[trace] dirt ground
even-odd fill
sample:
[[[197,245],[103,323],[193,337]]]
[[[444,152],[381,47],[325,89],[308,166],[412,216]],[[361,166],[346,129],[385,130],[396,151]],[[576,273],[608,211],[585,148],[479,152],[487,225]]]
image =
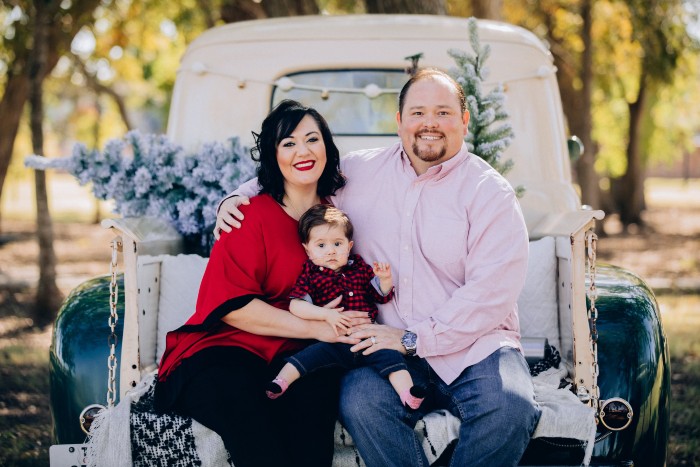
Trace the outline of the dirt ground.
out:
[[[38,274],[36,260],[38,249],[34,238],[32,222],[3,219],[0,237],[0,382],[0,442],[0,465],[48,465],[47,446],[51,443],[48,398],[47,351],[50,344],[50,328],[34,329],[31,319],[31,305]],[[700,294],[700,189],[695,185],[689,189],[674,188],[670,193],[661,188],[648,196],[649,209],[645,214],[646,228],[637,232],[622,234],[614,216],[606,220],[605,231],[599,242],[599,260],[627,268],[644,277],[659,294]],[[55,248],[58,259],[58,284],[64,295],[87,278],[109,273],[109,266],[111,233],[94,224],[60,222],[55,224]],[[690,380],[674,374],[674,395],[679,391],[678,384],[690,384]],[[681,459],[669,459],[669,465],[694,465]],[[698,459],[696,454],[688,459]]]

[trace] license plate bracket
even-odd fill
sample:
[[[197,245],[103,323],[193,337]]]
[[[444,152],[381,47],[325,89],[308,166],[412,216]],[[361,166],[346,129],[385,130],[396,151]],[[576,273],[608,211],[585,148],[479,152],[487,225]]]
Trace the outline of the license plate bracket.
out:
[[[60,445],[52,445],[49,449],[49,455],[50,467],[85,467],[87,464],[86,458],[87,450],[87,444],[62,444]]]

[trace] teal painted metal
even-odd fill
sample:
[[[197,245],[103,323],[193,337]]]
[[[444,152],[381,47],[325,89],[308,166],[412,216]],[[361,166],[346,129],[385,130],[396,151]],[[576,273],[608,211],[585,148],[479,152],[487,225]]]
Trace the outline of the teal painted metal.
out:
[[[109,302],[109,285],[111,276],[102,276],[87,281],[72,291],[57,314],[50,350],[49,374],[50,378],[51,414],[53,421],[54,443],[61,444],[82,443],[86,437],[79,424],[79,415],[84,408],[91,404],[106,404],[108,370],[107,363],[109,352],[107,339],[110,334],[108,319],[110,315]],[[115,330],[118,337],[122,335],[124,311],[123,276],[118,279],[119,292],[118,301],[118,321]],[[116,351],[119,358],[121,351],[121,343],[118,339]]]
[[[594,459],[610,461],[633,460],[635,465],[663,466],[665,462],[670,422],[670,357],[666,338],[662,325],[658,305],[652,291],[642,279],[630,272],[613,266],[601,265],[598,269],[597,282],[598,295],[597,306],[599,312],[597,326],[599,334],[598,351],[600,374],[598,382],[601,400],[619,396],[630,403],[634,412],[634,417],[630,426],[597,443],[594,452]]]

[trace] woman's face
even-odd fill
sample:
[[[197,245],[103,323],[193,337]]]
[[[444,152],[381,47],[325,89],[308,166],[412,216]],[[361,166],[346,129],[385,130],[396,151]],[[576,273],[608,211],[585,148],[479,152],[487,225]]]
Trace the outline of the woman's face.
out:
[[[306,115],[290,135],[282,139],[277,147],[277,161],[284,179],[285,189],[292,186],[301,187],[316,186],[326,165],[326,148],[318,125],[312,116]]]

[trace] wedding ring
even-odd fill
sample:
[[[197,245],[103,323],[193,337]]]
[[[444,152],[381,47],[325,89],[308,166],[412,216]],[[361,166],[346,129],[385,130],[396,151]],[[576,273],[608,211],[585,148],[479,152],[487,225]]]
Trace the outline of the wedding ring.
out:
[[[375,345],[377,343],[376,338],[375,336],[371,336],[370,339],[372,343],[372,345]]]

